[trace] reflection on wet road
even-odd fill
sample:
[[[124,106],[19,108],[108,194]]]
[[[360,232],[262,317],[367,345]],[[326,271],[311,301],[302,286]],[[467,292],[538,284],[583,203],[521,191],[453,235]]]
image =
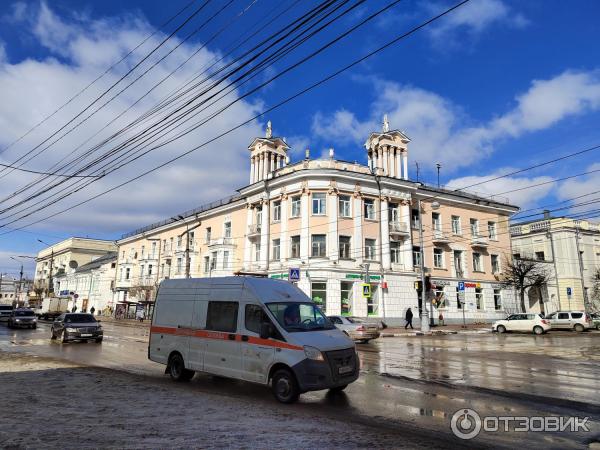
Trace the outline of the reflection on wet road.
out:
[[[345,415],[357,421],[381,427],[403,429],[408,426],[416,432],[437,433],[454,440],[449,428],[451,415],[461,408],[472,408],[482,416],[545,416],[552,415],[590,417],[592,433],[482,433],[472,444],[514,447],[516,441],[556,448],[576,448],[598,438],[600,431],[598,424],[600,405],[600,332],[580,333],[556,332],[544,336],[522,335],[462,334],[445,336],[386,338],[358,347],[362,363],[361,377],[341,395],[331,395],[325,392],[306,393],[296,407],[311,410],[318,406],[320,412],[338,417]],[[164,377],[164,367],[147,360],[148,328],[106,324],[104,343],[62,343],[50,340],[49,324],[40,324],[37,330],[10,330],[0,325],[0,349],[65,359],[83,365],[107,367],[157,377]],[[264,387],[199,375],[192,384],[196,389],[218,393],[231,397],[254,398],[257,402],[272,401],[269,393]]]

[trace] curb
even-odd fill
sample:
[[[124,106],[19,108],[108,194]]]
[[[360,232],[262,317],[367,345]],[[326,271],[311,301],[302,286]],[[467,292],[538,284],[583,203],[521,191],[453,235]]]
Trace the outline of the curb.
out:
[[[451,330],[441,330],[425,332],[417,331],[412,332],[392,333],[381,333],[380,337],[384,338],[395,337],[421,336],[442,335],[467,334],[486,334],[491,333],[491,330],[483,329],[481,330],[463,330],[459,331]]]

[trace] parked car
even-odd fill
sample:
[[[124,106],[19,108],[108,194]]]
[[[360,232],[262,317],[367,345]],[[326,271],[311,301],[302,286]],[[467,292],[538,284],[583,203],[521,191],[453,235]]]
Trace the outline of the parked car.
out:
[[[11,315],[13,310],[13,306],[11,305],[0,305],[0,320],[8,320]]]
[[[56,339],[61,337],[63,342],[78,340],[84,340],[86,341],[93,340],[98,343],[102,342],[103,338],[103,330],[100,324],[92,314],[82,313],[64,313],[55,319],[52,325],[51,332],[51,339]]]
[[[550,321],[553,329],[574,330],[578,332],[582,332],[594,327],[591,317],[583,311],[556,311],[545,318]]]
[[[8,328],[22,328],[20,327],[36,329],[37,325],[37,319],[33,310],[26,308],[19,308],[13,310],[8,320]]]
[[[600,330],[600,314],[598,313],[592,313],[591,316],[592,321],[594,326],[597,330]]]
[[[373,339],[377,339],[380,335],[378,324],[374,323],[369,323],[357,317],[339,316],[327,316],[335,326],[349,336],[353,340],[366,343]]]
[[[506,319],[493,322],[492,331],[496,331],[499,333],[503,333],[508,331],[523,332],[532,332],[535,334],[540,335],[546,332],[552,328],[550,321],[546,320],[541,314],[526,313],[528,314],[515,314],[511,315]]]

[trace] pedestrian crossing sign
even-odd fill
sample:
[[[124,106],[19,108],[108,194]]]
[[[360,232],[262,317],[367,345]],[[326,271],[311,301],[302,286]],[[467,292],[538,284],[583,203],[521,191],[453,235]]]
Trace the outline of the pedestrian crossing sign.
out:
[[[370,298],[371,296],[371,285],[366,283],[363,283],[362,286],[363,297],[366,298]]]

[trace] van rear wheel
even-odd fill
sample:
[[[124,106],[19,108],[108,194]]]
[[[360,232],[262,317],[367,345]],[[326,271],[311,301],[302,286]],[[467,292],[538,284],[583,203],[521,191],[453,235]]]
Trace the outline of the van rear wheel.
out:
[[[583,332],[585,330],[584,326],[580,324],[576,324],[574,328],[576,332]]]
[[[300,392],[297,382],[293,374],[287,369],[280,369],[273,375],[272,382],[272,389],[276,399],[282,403],[287,403],[287,404],[296,402],[299,398]]]
[[[175,381],[180,382],[185,381],[189,381],[193,377],[195,372],[191,370],[186,369],[184,364],[184,360],[180,354],[177,353],[172,355],[169,361],[168,367],[171,378]]]
[[[543,334],[544,331],[542,327],[538,325],[533,328],[533,333],[537,335],[539,335]]]

